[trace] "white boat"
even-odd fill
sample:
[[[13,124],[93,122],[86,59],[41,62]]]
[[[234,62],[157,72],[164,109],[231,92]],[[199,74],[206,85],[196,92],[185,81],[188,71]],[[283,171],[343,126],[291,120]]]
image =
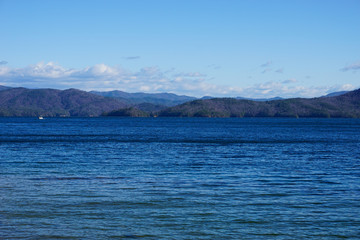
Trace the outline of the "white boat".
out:
[[[39,120],[43,120],[44,118],[41,116],[38,117]]]

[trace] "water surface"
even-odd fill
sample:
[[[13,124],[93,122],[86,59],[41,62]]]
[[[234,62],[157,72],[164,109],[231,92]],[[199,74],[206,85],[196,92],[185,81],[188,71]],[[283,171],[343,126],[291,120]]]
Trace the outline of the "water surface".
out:
[[[359,239],[360,229],[360,119],[253,119],[139,118],[50,118],[42,120],[27,118],[0,118],[0,238],[9,239],[85,239],[297,239]]]

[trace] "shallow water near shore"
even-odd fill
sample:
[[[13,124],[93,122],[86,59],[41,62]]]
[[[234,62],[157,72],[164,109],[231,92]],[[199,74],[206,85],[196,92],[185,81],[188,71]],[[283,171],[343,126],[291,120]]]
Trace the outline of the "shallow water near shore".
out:
[[[51,118],[40,120],[33,118],[0,118],[0,239],[159,239],[357,239],[360,235],[360,119],[278,119],[274,118],[238,119],[160,118]]]

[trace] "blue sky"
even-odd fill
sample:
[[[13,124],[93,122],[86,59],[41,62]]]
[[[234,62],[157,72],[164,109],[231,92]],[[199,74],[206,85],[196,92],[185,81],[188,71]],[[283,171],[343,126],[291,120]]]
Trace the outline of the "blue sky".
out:
[[[0,85],[21,86],[32,88],[77,88],[85,90],[121,90],[131,92],[169,92],[197,96],[211,95],[216,96],[272,97],[313,97],[336,91],[360,88],[360,0],[348,0],[288,1],[282,0],[222,0],[129,0],[77,1],[63,0],[41,1],[0,0]]]

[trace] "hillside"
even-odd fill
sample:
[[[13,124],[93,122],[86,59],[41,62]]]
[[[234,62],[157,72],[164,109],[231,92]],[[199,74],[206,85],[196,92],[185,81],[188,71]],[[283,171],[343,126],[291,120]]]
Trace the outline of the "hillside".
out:
[[[128,99],[106,97],[75,89],[62,90],[50,89],[40,89],[10,88],[1,86],[0,97],[0,116],[43,116],[47,117],[68,116],[101,116],[145,117],[149,116],[170,117],[343,117],[360,118],[360,89],[340,95],[330,96],[308,99],[300,98],[266,101],[255,101],[242,99],[228,98],[206,98],[183,103],[183,104],[168,108],[166,106],[148,102],[146,97],[150,96],[164,100],[165,99],[175,101],[184,101],[190,97],[166,93],[162,94],[156,94],[136,93],[137,101],[145,101],[141,103],[136,103],[132,102]],[[119,93],[130,96],[135,95],[118,91],[113,92],[117,94]]]
[[[66,116],[100,116],[103,112],[107,112],[126,107],[127,105],[117,100],[103,97],[79,90],[75,89],[62,90],[50,89],[37,89],[15,88],[0,90],[0,116],[43,116],[47,117]]]
[[[0,85],[0,91],[5,90],[7,90],[11,88],[6,86]]]
[[[218,98],[201,100],[197,100],[166,109],[159,112],[158,116],[161,117],[303,117],[335,117],[360,118],[360,89],[338,96],[315,98],[310,99],[298,98],[281,100],[267,101],[263,102],[247,100],[241,100],[229,98]]]
[[[347,93],[350,91],[340,91],[338,92],[333,92],[328,94],[322,97],[333,97],[342,95]]]
[[[101,114],[104,116],[113,117],[150,117],[150,114],[141,110],[137,108],[131,107],[127,108],[124,108],[116,110],[111,111],[111,112]]]

